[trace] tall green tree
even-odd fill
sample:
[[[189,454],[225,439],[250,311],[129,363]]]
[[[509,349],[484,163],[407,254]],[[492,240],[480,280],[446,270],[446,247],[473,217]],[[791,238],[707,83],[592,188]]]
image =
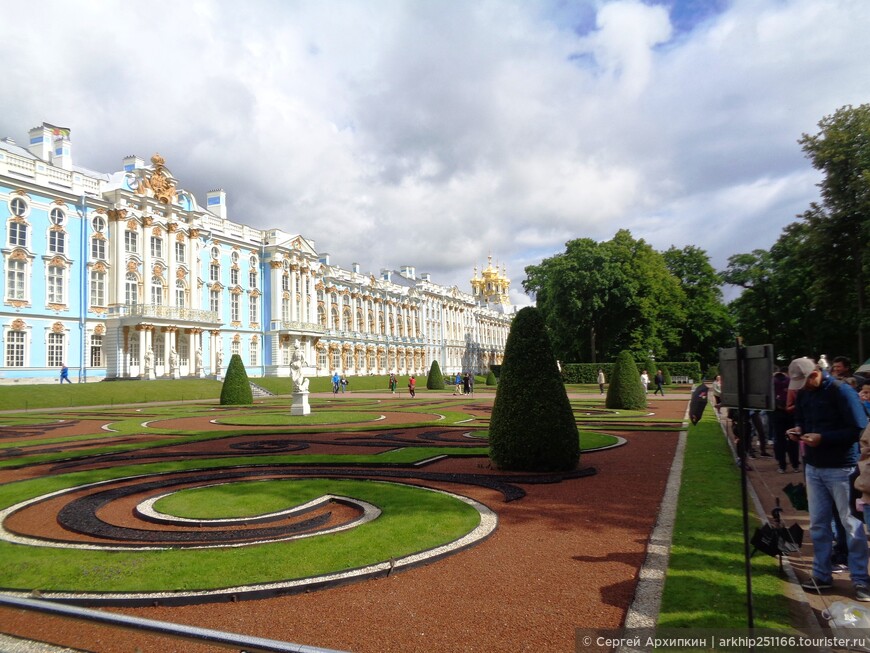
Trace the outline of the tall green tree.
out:
[[[870,310],[867,303],[867,284],[870,279],[870,104],[856,108],[845,107],[819,122],[820,132],[812,136],[804,134],[800,142],[814,166],[824,173],[821,189],[821,202],[812,204],[798,221],[787,226],[769,251],[760,250],[732,256],[723,275],[724,280],[745,289],[729,306],[739,334],[749,343],[771,342],[781,359],[826,353],[830,356],[844,354],[863,361],[867,355],[867,338],[870,327]]]
[[[870,330],[870,310],[868,306],[867,285],[870,280],[870,103],[856,107],[845,106],[819,121],[819,133],[812,135],[804,134],[799,141],[814,167],[824,173],[820,185],[821,203],[812,205],[803,217],[813,235],[810,251],[814,278],[813,292],[817,306],[826,318],[839,320],[845,333],[849,334],[853,343],[850,349],[862,362],[867,354],[867,337]]]
[[[718,348],[729,346],[733,336],[733,321],[723,300],[721,277],[713,267],[707,254],[704,250],[694,246],[687,246],[681,249],[672,246],[663,255],[668,270],[678,279],[685,298],[684,308],[685,316],[681,331],[679,350],[683,360],[699,361],[704,369],[718,360]]]
[[[537,305],[543,314],[558,358],[573,361],[594,361],[612,359],[624,348],[645,356],[651,353],[661,360],[667,358],[680,341],[680,325],[684,317],[683,292],[677,279],[669,272],[661,255],[643,240],[634,239],[628,230],[619,230],[611,241],[599,242],[587,238],[568,241],[565,252],[526,268],[527,279],[523,283],[525,290],[535,296]]]

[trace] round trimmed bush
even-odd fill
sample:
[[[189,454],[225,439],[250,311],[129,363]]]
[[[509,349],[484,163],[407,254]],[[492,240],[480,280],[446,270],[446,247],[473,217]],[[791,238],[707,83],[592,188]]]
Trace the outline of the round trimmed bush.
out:
[[[623,350],[618,356],[611,372],[611,378],[606,397],[605,404],[607,408],[636,410],[645,409],[647,405],[646,394],[640,379],[640,374],[631,353]]]
[[[497,386],[497,381],[496,376],[492,370],[490,370],[487,375],[485,382],[485,386]]]
[[[559,372],[542,316],[536,307],[526,307],[519,311],[514,318],[507,340],[490,422],[489,436],[491,461],[500,469],[524,471],[561,471],[574,469],[580,460],[579,435],[571,405]]]
[[[444,390],[444,380],[437,360],[433,360],[427,379],[426,388],[432,390]]]
[[[253,404],[253,395],[243,362],[239,354],[233,354],[230,360],[222,387],[220,399],[220,405],[249,405]]]

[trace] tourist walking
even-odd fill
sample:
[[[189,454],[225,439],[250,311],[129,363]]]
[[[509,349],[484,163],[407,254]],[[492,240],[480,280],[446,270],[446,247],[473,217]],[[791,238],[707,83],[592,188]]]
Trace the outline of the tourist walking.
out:
[[[455,385],[454,390],[454,395],[458,394],[462,394],[462,377],[458,371],[455,376],[454,385]]]
[[[463,377],[463,394],[470,394],[471,392],[470,386],[469,373],[466,372]]]
[[[806,589],[817,591],[832,588],[832,545],[834,537],[831,523],[836,512],[845,530],[848,551],[848,566],[857,601],[870,601],[870,577],[868,573],[868,545],[864,524],[852,515],[850,507],[850,476],[855,469],[859,456],[858,440],[868,421],[855,390],[816,367],[815,362],[808,358],[798,358],[789,365],[789,389],[798,390],[795,402],[795,426],[788,431],[789,437],[804,444],[805,474],[810,517],[810,532],[814,550],[812,577],[801,585]]]
[[[409,379],[408,386],[410,397],[414,398],[416,394],[416,382],[415,378],[412,374]]]
[[[603,395],[605,394],[605,382],[606,384],[605,375],[602,369],[598,369],[597,382],[599,386],[600,394]]]
[[[392,394],[395,395],[397,386],[397,381],[395,373],[391,373],[389,379],[389,386]]]
[[[645,394],[648,394],[649,381],[649,377],[648,373],[645,368],[640,375],[640,382],[643,388]]]
[[[60,377],[60,381],[61,385],[64,381],[71,384],[69,377],[69,371],[67,366],[63,362],[61,366]]]
[[[661,369],[659,369],[654,377],[654,381],[656,388],[653,395],[660,393],[664,396],[663,386],[664,382],[664,378],[663,373]]]
[[[340,377],[338,371],[336,370],[333,375],[332,378],[333,391],[333,395],[336,396],[339,390],[340,384]]]

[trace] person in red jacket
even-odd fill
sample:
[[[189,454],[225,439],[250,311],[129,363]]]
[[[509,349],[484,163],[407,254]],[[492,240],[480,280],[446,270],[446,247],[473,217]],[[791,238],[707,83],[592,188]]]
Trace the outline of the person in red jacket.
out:
[[[409,393],[412,398],[415,397],[416,385],[415,376],[411,375],[408,383]]]

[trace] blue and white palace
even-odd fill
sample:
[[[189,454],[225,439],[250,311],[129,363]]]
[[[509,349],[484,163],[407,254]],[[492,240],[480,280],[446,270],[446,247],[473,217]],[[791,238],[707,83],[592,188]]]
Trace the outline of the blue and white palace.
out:
[[[75,165],[69,130],[45,124],[30,130],[26,148],[7,138],[0,142],[0,260],[2,279],[0,384],[57,381],[62,364],[80,381],[125,378],[220,377],[232,354],[240,354],[250,376],[290,376],[290,359],[298,349],[307,365],[306,375],[425,374],[435,359],[445,372],[485,371],[490,364],[500,363],[513,312],[508,297],[510,280],[491,263],[471,280],[471,294],[437,284],[411,266],[373,274],[331,265],[327,254],[318,252],[310,238],[276,229],[261,230],[229,220],[224,190],[209,191],[203,206],[184,189],[157,153],[147,162],[136,156],[126,157],[119,172],[99,173]]]

